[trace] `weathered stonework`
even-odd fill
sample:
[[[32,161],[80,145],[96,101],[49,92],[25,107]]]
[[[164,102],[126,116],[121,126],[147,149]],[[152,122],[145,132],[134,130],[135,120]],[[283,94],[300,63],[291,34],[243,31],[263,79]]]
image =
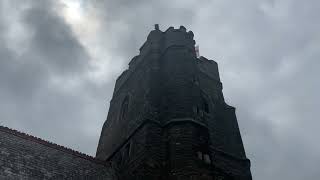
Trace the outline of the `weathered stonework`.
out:
[[[103,126],[96,156],[98,159],[111,161],[120,178],[125,180],[142,179],[182,179],[222,179],[251,180],[250,162],[246,157],[235,113],[235,108],[226,104],[223,96],[217,62],[201,57],[197,59],[194,46],[193,33],[182,26],[178,30],[171,27],[162,33],[156,25],[155,30],[151,31],[146,41],[140,49],[140,54],[132,59],[129,64],[129,68],[120,75],[116,82],[113,97],[110,103],[110,107],[107,119]]]

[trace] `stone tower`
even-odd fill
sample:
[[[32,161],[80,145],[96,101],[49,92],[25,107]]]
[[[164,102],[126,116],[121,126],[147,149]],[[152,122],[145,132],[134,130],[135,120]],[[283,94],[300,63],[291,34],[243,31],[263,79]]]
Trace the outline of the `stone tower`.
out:
[[[194,45],[193,33],[182,26],[178,29],[171,27],[162,32],[156,24],[155,29],[150,32],[146,41],[140,49],[140,54],[132,59],[129,64],[129,68],[122,73],[116,82],[107,119],[103,126],[96,154],[97,158],[110,161],[117,172],[120,180],[210,180],[214,179],[225,180],[251,180],[250,162],[246,157],[235,113],[235,108],[225,103],[222,91],[222,85],[220,81],[217,63],[203,57],[197,58]]]

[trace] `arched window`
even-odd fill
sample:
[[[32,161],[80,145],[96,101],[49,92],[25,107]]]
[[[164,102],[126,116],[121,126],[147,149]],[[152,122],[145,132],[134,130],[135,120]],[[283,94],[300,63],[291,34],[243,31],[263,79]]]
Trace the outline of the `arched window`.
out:
[[[202,97],[202,101],[201,104],[202,102],[201,107],[202,111],[206,112],[207,113],[211,112],[210,111],[209,105],[207,100],[205,99],[207,98]]]
[[[125,119],[127,115],[128,110],[129,100],[128,95],[123,101],[121,106],[120,115],[120,121],[125,120]]]

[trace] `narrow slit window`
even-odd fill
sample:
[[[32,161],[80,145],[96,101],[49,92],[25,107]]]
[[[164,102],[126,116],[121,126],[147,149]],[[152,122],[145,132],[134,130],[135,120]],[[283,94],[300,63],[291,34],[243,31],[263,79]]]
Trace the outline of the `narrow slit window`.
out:
[[[130,157],[130,155],[131,143],[128,143],[125,148],[125,153],[127,157]]]
[[[203,102],[203,110],[207,113],[209,113],[209,106],[207,102],[205,102],[207,101]]]
[[[126,117],[128,110],[129,99],[130,98],[126,97],[123,102],[121,106],[120,115],[120,121],[122,121],[126,119]]]

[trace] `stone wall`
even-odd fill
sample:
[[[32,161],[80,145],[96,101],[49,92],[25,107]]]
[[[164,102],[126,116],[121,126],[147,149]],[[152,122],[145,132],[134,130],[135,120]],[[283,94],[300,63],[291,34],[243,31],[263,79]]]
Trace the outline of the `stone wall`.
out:
[[[93,179],[97,180],[102,179],[107,180],[116,179],[111,169],[107,164],[92,157],[66,148],[40,139],[5,127],[0,127],[0,179],[30,179],[34,180],[41,179]]]

